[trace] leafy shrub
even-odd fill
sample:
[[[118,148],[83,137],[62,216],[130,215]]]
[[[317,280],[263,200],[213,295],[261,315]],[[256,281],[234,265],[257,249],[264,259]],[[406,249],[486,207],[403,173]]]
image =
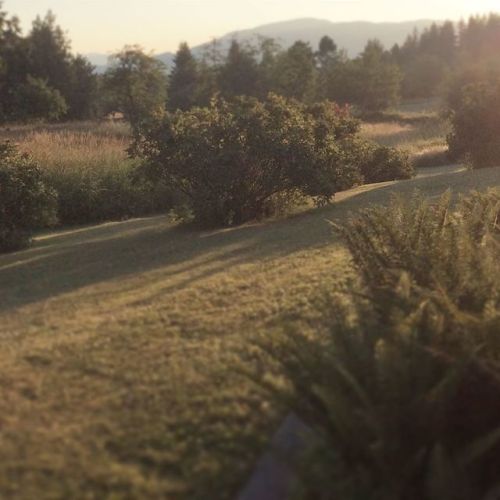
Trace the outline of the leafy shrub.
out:
[[[459,95],[450,101],[450,113],[453,131],[448,138],[450,152],[453,157],[467,160],[473,168],[496,166],[500,165],[500,80],[492,82],[486,82],[471,84],[463,87]]]
[[[390,181],[398,179],[410,179],[414,174],[414,169],[407,152],[397,149],[384,146],[379,146],[372,143],[366,143],[363,155],[359,163],[364,182],[371,183]]]
[[[500,264],[500,191],[492,192],[462,200],[454,212],[447,195],[434,205],[416,198],[409,205],[397,200],[390,208],[375,208],[364,211],[339,230],[346,240],[365,287],[364,294],[355,293],[348,305],[326,306],[322,327],[313,331],[292,332],[269,349],[294,390],[292,402],[294,409],[317,433],[319,438],[308,457],[303,485],[302,498],[402,500],[463,500],[493,498],[498,491],[498,471],[500,467]]]
[[[55,219],[56,196],[54,192],[44,184],[40,168],[29,156],[19,154],[14,146],[7,142],[0,145],[0,251],[12,251],[28,246],[33,229],[53,223]]]
[[[359,164],[362,158],[360,150],[365,144],[357,138],[359,123],[349,115],[348,109],[326,102],[309,106],[271,94],[264,103],[252,98],[239,98],[229,102],[219,99],[214,100],[209,107],[174,113],[146,129],[136,143],[133,152],[146,160],[152,179],[164,179],[167,184],[184,193],[189,200],[196,219],[206,225],[234,225],[273,214],[304,196],[312,197],[318,204],[328,202],[337,191],[349,188],[363,180]]]

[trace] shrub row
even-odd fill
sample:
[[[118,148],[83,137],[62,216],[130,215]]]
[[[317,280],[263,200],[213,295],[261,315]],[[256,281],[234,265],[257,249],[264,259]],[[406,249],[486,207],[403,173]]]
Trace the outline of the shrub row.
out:
[[[44,168],[37,166],[32,158],[18,155],[11,146],[5,146],[4,167],[6,176],[23,175],[51,196],[34,198],[31,185],[26,184],[24,193],[18,179],[10,179],[1,187],[21,206],[30,205],[31,218],[21,221],[20,216],[5,212],[3,225],[10,228],[3,238],[14,240],[20,238],[14,228],[23,234],[44,224],[46,211],[52,212],[57,199],[56,215],[59,225],[80,224],[119,219],[170,210],[176,203],[186,203],[198,221],[206,225],[233,225],[275,214],[306,197],[311,198],[318,204],[327,203],[336,192],[364,182],[376,182],[411,177],[412,168],[406,154],[390,148],[380,147],[359,138],[359,123],[349,113],[348,109],[326,102],[309,106],[271,94],[264,103],[252,98],[240,98],[230,102],[219,99],[213,101],[210,107],[169,114],[148,126],[136,140],[129,152],[137,158],[128,158],[124,153],[126,143],[123,137],[102,137],[79,131],[50,133],[38,132],[24,138],[24,147],[33,151]],[[40,215],[40,221],[34,216],[36,210]],[[12,203],[4,196],[4,203]]]

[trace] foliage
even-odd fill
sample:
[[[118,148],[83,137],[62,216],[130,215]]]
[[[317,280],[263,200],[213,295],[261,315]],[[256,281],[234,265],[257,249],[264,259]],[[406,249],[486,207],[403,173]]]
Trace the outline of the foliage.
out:
[[[0,251],[10,251],[19,249],[29,245],[33,229],[55,222],[55,208],[56,200],[54,192],[44,184],[40,168],[29,156],[19,154],[15,147],[7,142],[0,145]]]
[[[19,85],[15,99],[16,109],[16,119],[22,121],[39,120],[56,121],[66,114],[68,108],[65,100],[59,91],[53,88],[49,87],[45,81],[39,78],[35,78],[28,76],[26,83]]]
[[[406,157],[387,148],[380,148],[358,138],[359,123],[349,114],[349,110],[328,102],[308,106],[270,93],[266,101],[261,102],[253,98],[241,97],[228,102],[221,98],[213,100],[210,107],[172,114],[143,130],[132,151],[145,160],[152,179],[160,179],[186,195],[197,220],[206,225],[233,225],[274,214],[304,196],[312,197],[319,204],[328,203],[337,191],[344,190],[363,181],[363,170],[371,181],[409,177],[411,170]]]
[[[174,67],[169,77],[168,95],[169,93],[168,108],[173,111],[179,109],[184,111],[190,109],[196,102],[200,88],[200,76],[197,62],[191,52],[187,43],[182,43],[179,47],[174,60]]]
[[[215,224],[232,225],[269,215],[288,204],[299,195],[307,195],[327,202],[336,191],[353,185],[359,178],[359,173],[350,160],[351,154],[348,141],[357,132],[357,123],[349,115],[347,111],[327,103],[310,107],[271,94],[266,102],[260,102],[252,98],[240,98],[228,103],[222,99],[214,100],[209,108],[198,108],[186,113],[172,114],[145,131],[143,139],[136,144],[136,151],[149,162],[152,174],[185,193],[199,222],[210,225]]]
[[[54,106],[47,106],[47,100],[65,102],[64,106],[57,105],[58,115],[64,115],[76,120],[93,116],[96,97],[96,77],[93,66],[81,56],[72,56],[70,49],[70,45],[63,31],[56,23],[55,16],[49,11],[45,17],[37,17],[33,23],[31,31],[23,37],[17,17],[9,18],[5,12],[0,11],[0,103],[0,120],[5,121],[27,120],[32,118],[50,120],[54,119]],[[32,112],[32,107],[36,108],[36,112]],[[29,107],[25,104],[29,99]]]
[[[497,490],[500,461],[500,404],[499,342],[500,320],[500,225],[500,192],[492,191],[462,199],[454,211],[448,194],[433,204],[416,197],[409,203],[395,200],[389,208],[378,207],[365,210],[338,229],[346,241],[365,288],[363,296],[358,293],[334,306],[325,302],[321,323],[314,331],[290,332],[283,341],[265,343],[293,388],[292,403],[295,411],[318,433],[318,443],[312,445],[303,479],[303,498],[464,500],[489,498]]]
[[[218,87],[223,97],[229,99],[238,96],[257,96],[259,89],[259,78],[258,65],[253,52],[250,48],[242,46],[235,40],[233,40],[226,58],[225,62],[220,69],[218,77]]]
[[[322,73],[321,85],[327,98],[338,102],[355,104],[363,113],[372,113],[384,110],[395,104],[399,101],[402,76],[398,66],[391,61],[389,56],[378,41],[374,40],[368,42],[363,53],[357,59],[349,60],[341,54],[337,55],[324,69]]]
[[[377,146],[376,144],[367,142],[361,151],[362,157],[359,162],[360,169],[365,183],[373,183],[389,181],[400,179],[410,179],[414,174],[414,169],[409,159],[409,155],[406,151],[384,146]]]
[[[153,57],[146,54],[138,46],[129,46],[113,56],[111,66],[104,75],[104,90],[109,93],[111,105],[114,111],[122,112],[133,128],[137,128],[145,121],[151,119],[154,115],[162,112],[166,102],[167,79],[163,64]]]
[[[448,138],[449,147],[452,155],[468,161],[473,168],[496,166],[500,165],[500,143],[499,139],[500,123],[500,80],[467,85],[463,88],[458,98],[453,102],[450,112],[452,131]]]
[[[402,69],[404,76],[402,87],[402,93],[405,98],[415,98],[430,97],[438,93],[448,74],[455,65],[458,56],[457,31],[454,23],[448,21],[439,25],[434,23],[420,34],[416,32],[409,35],[404,44],[394,46],[391,52],[393,59]]]
[[[358,59],[354,62],[358,79],[357,84],[353,87],[356,91],[353,102],[359,105],[364,112],[375,112],[383,110],[395,104],[399,101],[402,76],[399,68],[386,57],[383,47],[377,40],[372,40],[367,43],[364,51]]]
[[[64,129],[29,131],[26,137],[18,139],[23,151],[29,151],[40,166],[43,181],[57,193],[57,214],[59,223],[63,225],[84,224],[109,220],[120,220],[154,213],[165,212],[172,208],[173,200],[173,193],[161,183],[153,183],[145,177],[138,167],[137,162],[129,159],[125,151],[130,141],[130,130],[126,129],[102,125],[98,128],[93,124],[86,124],[86,130],[81,123],[73,130],[66,124]]]
[[[273,71],[273,91],[286,97],[294,98],[308,102],[314,100],[316,73],[314,54],[309,44],[301,41],[297,41],[286,51],[281,53],[277,56]]]

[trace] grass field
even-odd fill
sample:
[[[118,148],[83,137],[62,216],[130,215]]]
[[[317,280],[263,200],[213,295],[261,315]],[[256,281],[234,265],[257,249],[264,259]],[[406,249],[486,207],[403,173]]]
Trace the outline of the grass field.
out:
[[[500,168],[469,172],[456,167],[424,170],[415,180],[364,186],[338,195],[335,205],[323,209],[307,210],[284,219],[207,233],[173,223],[165,216],[41,234],[31,250],[0,256],[0,498],[32,499],[77,498],[151,498],[230,499],[241,485],[280,417],[279,410],[268,403],[236,369],[256,333],[272,332],[287,322],[306,321],[316,316],[315,302],[327,293],[343,293],[354,275],[345,248],[333,236],[327,220],[343,221],[349,212],[374,203],[386,203],[394,192],[408,197],[416,188],[433,197],[451,187],[455,193],[500,185]]]
[[[386,146],[397,147],[407,150],[417,166],[437,166],[447,164],[446,152],[448,148],[446,138],[449,132],[449,125],[446,120],[442,119],[432,104],[420,103],[419,105],[407,106],[385,116],[383,120],[370,121],[362,124],[361,132],[364,137]]]

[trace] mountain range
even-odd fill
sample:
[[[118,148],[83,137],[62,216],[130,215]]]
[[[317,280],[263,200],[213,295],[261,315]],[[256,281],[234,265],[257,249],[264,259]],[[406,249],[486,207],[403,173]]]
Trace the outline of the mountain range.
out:
[[[312,47],[317,47],[320,39],[326,35],[330,36],[340,48],[345,49],[352,58],[361,52],[369,39],[378,39],[388,48],[395,44],[404,42],[405,38],[415,30],[422,31],[436,21],[428,20],[421,20],[387,23],[359,22],[343,22],[339,23],[321,19],[305,18],[268,24],[245,30],[231,32],[217,39],[217,44],[222,53],[228,48],[232,40],[236,39],[241,42],[256,42],[259,37],[274,38],[283,48],[287,48],[297,40],[302,40],[310,43]],[[99,73],[105,70],[108,56],[100,53],[85,54],[90,61]],[[155,56],[167,66],[171,68],[175,54],[171,52],[164,52]],[[212,42],[208,42],[191,48],[195,56],[200,57]]]

